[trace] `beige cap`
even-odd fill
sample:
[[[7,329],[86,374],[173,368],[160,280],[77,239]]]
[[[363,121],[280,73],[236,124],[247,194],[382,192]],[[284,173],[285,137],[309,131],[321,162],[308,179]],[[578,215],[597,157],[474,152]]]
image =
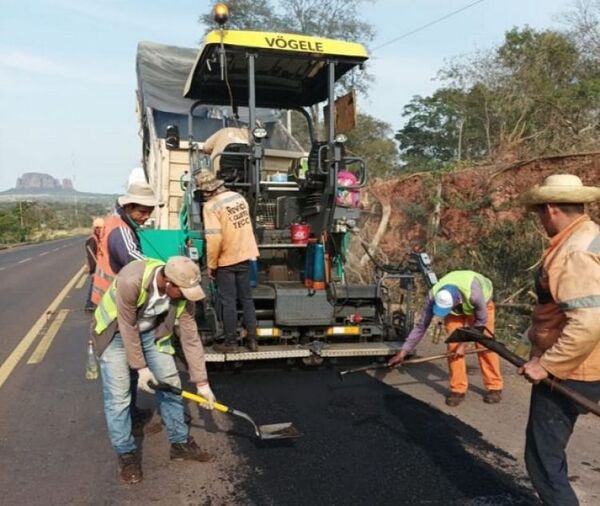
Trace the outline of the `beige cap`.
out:
[[[181,292],[187,300],[194,301],[198,301],[205,298],[205,294],[200,285],[201,276],[199,266],[189,258],[184,256],[174,256],[169,258],[165,266],[164,273],[167,278],[180,288]]]
[[[213,171],[203,169],[195,177],[197,187],[200,191],[209,192],[213,191],[217,189],[224,184],[224,181],[217,178]]]
[[[93,221],[93,228],[100,228],[104,227],[105,223],[103,218],[95,218]]]
[[[135,181],[128,187],[127,193],[117,199],[118,205],[122,207],[128,204],[136,204],[151,207],[162,207],[164,204],[158,201],[151,186],[147,182]]]
[[[530,208],[537,205],[552,203],[580,204],[593,202],[600,199],[600,187],[584,186],[580,178],[577,176],[569,174],[555,174],[547,177],[541,185],[537,185],[533,188],[521,194],[519,198],[521,203]]]

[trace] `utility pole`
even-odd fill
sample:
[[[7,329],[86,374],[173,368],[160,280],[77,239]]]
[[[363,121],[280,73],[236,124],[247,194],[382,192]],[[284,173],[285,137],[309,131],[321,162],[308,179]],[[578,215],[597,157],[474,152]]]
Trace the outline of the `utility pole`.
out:
[[[462,154],[462,137],[463,133],[464,119],[460,118],[458,121],[458,128],[459,130],[457,156],[457,161],[461,162]]]

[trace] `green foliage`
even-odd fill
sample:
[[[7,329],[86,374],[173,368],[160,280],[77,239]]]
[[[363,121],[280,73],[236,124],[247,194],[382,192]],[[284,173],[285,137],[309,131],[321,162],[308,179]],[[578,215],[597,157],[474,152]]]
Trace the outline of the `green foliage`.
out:
[[[496,287],[496,293],[508,295],[507,292],[525,284],[533,285],[533,274],[527,270],[540,258],[542,251],[542,244],[539,238],[539,234],[530,218],[516,221],[508,221],[500,223],[491,228],[481,239],[478,243],[480,253],[483,259],[482,267],[486,267],[486,271]]]
[[[493,226],[486,231],[472,247],[465,247],[450,241],[441,242],[437,244],[437,253],[434,260],[437,273],[444,273],[449,271],[466,269],[478,271],[493,280],[496,300],[502,300],[524,286],[533,288],[533,273],[529,270],[540,258],[542,251],[542,243],[538,232],[533,221],[528,218],[511,221],[504,221]]]
[[[0,204],[0,244],[11,244],[30,241],[43,235],[50,236],[53,232],[70,230],[78,228],[90,228],[94,217],[107,215],[109,209],[106,205],[94,203],[80,203],[76,205],[71,203],[51,203],[26,201],[18,203]]]
[[[408,226],[411,227],[417,224],[421,224],[423,225],[426,223],[429,212],[424,206],[419,204],[411,202],[400,206],[407,218]]]
[[[357,126],[348,135],[348,140],[346,145],[348,152],[360,157],[366,161],[370,177],[385,177],[393,174],[398,166],[398,151],[394,140],[392,127],[387,123],[367,114],[358,113]]]
[[[539,31],[526,27],[522,29],[515,28],[506,33],[504,43],[490,52],[456,60],[439,74],[444,86],[428,97],[416,97],[404,107],[403,116],[407,118],[405,126],[397,132],[396,138],[399,142],[403,161],[408,167],[439,168],[454,160],[476,160],[503,156],[507,154],[521,158],[553,153],[574,151],[595,148],[600,136],[600,59],[593,62],[568,34],[551,30]]]

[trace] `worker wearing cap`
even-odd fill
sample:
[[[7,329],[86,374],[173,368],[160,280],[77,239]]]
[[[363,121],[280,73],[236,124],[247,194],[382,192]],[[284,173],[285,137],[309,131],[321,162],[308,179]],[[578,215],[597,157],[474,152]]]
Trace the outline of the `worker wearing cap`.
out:
[[[101,218],[95,218],[93,221],[92,232],[85,242],[85,246],[87,265],[89,276],[89,288],[86,300],[85,311],[94,311],[96,306],[91,300],[93,284],[93,278],[96,268],[98,247],[104,228],[104,220]]]
[[[572,400],[556,394],[540,381],[550,377],[596,402],[600,401],[600,228],[585,212],[585,204],[600,200],[600,187],[584,186],[579,177],[567,174],[558,174],[547,177],[542,184],[521,195],[521,202],[531,211],[536,213],[550,240],[535,279],[537,297],[528,334],[532,347],[530,360],[518,370],[533,384],[526,435],[525,462],[533,485],[544,504],[566,506],[579,505],[578,500],[569,481],[567,460],[565,450],[579,415],[586,413]]]
[[[226,189],[223,180],[217,179],[213,171],[203,170],[196,177],[197,188],[203,193],[205,200],[203,207],[203,218],[205,230],[208,273],[209,277],[216,279],[222,310],[225,337],[224,342],[215,344],[212,350],[223,353],[234,353],[239,351],[237,343],[237,301],[242,307],[247,336],[247,346],[250,351],[257,351],[256,332],[257,323],[250,279],[250,260],[258,257],[259,253],[251,221],[248,203],[240,194]]]
[[[202,344],[195,321],[195,302],[206,297],[200,285],[200,272],[196,263],[186,257],[176,255],[165,262],[152,259],[131,262],[121,270],[103,297],[95,312],[91,334],[100,360],[105,414],[111,443],[118,456],[121,479],[127,483],[136,483],[142,479],[141,465],[132,431],[130,412],[130,381],[129,368],[136,369],[139,375],[138,388],[156,395],[171,446],[170,457],[174,460],[194,460],[204,462],[212,459],[211,454],[201,451],[189,434],[184,418],[183,398],[170,392],[154,391],[152,385],[160,381],[176,387],[182,386],[173,356],[174,349],[170,341],[175,322],[178,321],[181,344],[187,361],[191,382],[196,384],[198,393],[209,401],[207,407],[212,408],[215,399],[208,382]]]
[[[456,329],[466,327],[474,327],[486,332],[494,333],[495,307],[492,299],[493,293],[492,281],[477,272],[465,270],[466,271],[452,271],[438,281],[430,290],[419,321],[408,336],[401,349],[389,362],[390,366],[400,364],[423,338],[434,316],[443,319],[446,331],[449,335]],[[465,351],[466,343],[449,343],[448,352],[453,354],[448,357],[450,392],[445,401],[448,406],[457,406],[464,400],[468,387],[468,378],[466,368]],[[486,351],[477,354],[484,384],[487,390],[483,398],[484,402],[492,404],[500,402],[503,385],[498,354]],[[475,346],[485,349],[480,344]]]
[[[93,304],[98,304],[106,291],[122,268],[133,261],[144,259],[141,249],[137,229],[146,223],[155,208],[162,205],[155,196],[153,189],[147,182],[134,180],[129,186],[126,194],[121,196],[117,200],[117,207],[115,213],[105,219],[104,231],[99,244],[97,255],[97,263],[93,281],[92,294],[91,300]],[[136,429],[141,427],[152,415],[151,411],[136,407],[137,390],[136,386],[137,372],[131,371],[131,412]],[[160,430],[162,425],[156,424],[151,430]]]

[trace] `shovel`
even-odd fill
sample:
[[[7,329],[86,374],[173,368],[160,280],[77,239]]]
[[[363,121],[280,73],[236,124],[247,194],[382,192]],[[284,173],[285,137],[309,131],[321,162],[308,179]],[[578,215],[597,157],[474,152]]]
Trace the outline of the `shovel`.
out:
[[[455,330],[446,341],[446,343],[476,342],[497,354],[509,362],[517,367],[521,367],[527,361],[509,350],[505,345],[493,339],[488,337],[476,330],[464,328]],[[551,390],[556,391],[577,403],[587,410],[600,417],[600,405],[570,388],[550,378],[547,378],[541,381],[548,386]]]
[[[215,410],[242,418],[252,424],[256,437],[262,440],[268,440],[296,438],[301,436],[300,432],[289,422],[265,425],[257,425],[253,419],[247,414],[217,402],[213,404]],[[157,385],[151,385],[154,389],[162,391],[167,391],[193,401],[201,405],[205,405],[209,403],[204,397],[159,381]]]
[[[343,375],[366,371],[385,369],[392,369],[396,367],[401,367],[405,365],[416,364],[438,360],[450,357],[454,355],[453,351],[447,353],[429,356],[406,360],[397,366],[390,367],[386,364],[378,364],[359,367],[338,372],[339,377],[343,382]],[[476,349],[474,350],[467,350],[464,355],[478,353],[485,351],[484,349]]]

